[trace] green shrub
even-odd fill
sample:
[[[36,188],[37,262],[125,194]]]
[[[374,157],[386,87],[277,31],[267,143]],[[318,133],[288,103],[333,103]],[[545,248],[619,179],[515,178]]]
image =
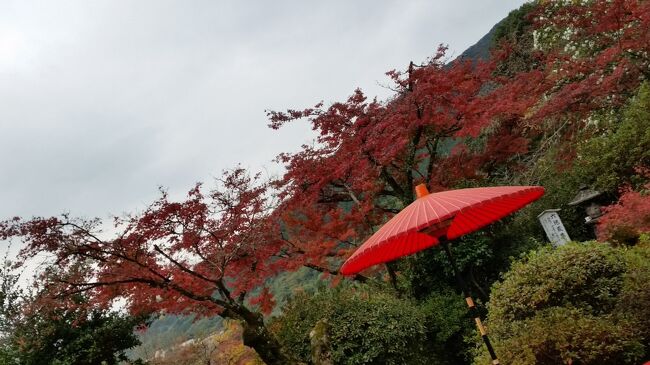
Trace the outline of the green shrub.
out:
[[[591,242],[583,244],[572,243],[557,249],[545,248],[530,253],[522,260],[514,264],[511,270],[504,275],[503,280],[494,285],[488,306],[488,324],[497,352],[504,364],[556,364],[572,362],[582,364],[638,364],[650,348],[650,249],[643,245],[632,248],[615,248],[603,243]],[[481,353],[474,359],[476,364],[488,363],[486,354],[482,348]]]
[[[453,365],[470,363],[471,359],[471,352],[472,344],[466,340],[472,337],[476,330],[474,322],[469,313],[463,296],[450,288],[439,289],[419,305],[425,316],[428,342],[427,348],[433,353],[431,358],[437,361],[430,360],[429,364],[441,365],[446,364]]]
[[[399,299],[389,294],[342,286],[337,288],[322,290],[313,295],[304,293],[296,295],[284,309],[284,313],[273,321],[271,326],[284,347],[299,360],[306,362],[310,360],[310,341],[309,334],[319,320],[325,319],[329,327],[329,339],[332,349],[332,362],[338,364],[431,364],[426,348],[427,330],[425,323],[426,318],[422,311],[411,301]]]

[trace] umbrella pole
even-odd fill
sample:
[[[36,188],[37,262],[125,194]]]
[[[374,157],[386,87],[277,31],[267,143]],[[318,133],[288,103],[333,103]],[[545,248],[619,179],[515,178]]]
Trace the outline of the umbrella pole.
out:
[[[440,238],[440,242],[443,247],[450,262],[458,284],[462,291],[469,309],[470,314],[473,316],[478,330],[479,331],[492,360],[492,364],[495,365],[500,364],[496,354],[488,336],[487,331],[482,322],[473,299],[470,294],[469,289],[465,281],[462,277],[452,254],[449,240],[444,236]]]

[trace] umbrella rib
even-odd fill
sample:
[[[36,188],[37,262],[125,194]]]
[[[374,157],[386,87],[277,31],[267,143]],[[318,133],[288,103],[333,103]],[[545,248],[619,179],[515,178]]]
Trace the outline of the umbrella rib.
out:
[[[463,207],[457,205],[449,201],[448,197],[445,197],[445,198],[444,202],[452,206],[458,211],[460,211]],[[448,214],[452,214],[452,211],[451,211],[446,207],[439,202],[437,202],[440,206],[444,208],[448,213]]]
[[[379,243],[380,243],[385,240],[385,238],[387,234],[391,227],[388,227],[385,225],[381,228],[368,240],[373,240],[373,237],[375,242],[372,243],[372,247],[374,247]],[[401,219],[401,218],[398,213],[394,218]]]
[[[474,200],[467,200],[468,198],[472,198],[474,197],[470,197],[463,195],[465,194],[445,194],[445,200],[449,203],[451,203],[451,201],[459,202],[463,205],[462,206],[457,208],[460,208],[469,205],[474,204]]]
[[[406,218],[401,221],[400,222],[400,227],[396,227],[396,233],[393,235],[396,235],[400,233],[404,233],[407,231],[408,231],[408,222],[410,222],[412,217],[415,215],[416,211],[415,209],[410,209],[409,212],[408,218],[407,220],[405,215],[405,217]],[[404,226],[407,228],[402,229],[402,226]],[[400,230],[404,230],[401,232],[400,231]],[[406,222],[406,224],[402,224]]]
[[[435,208],[434,208],[432,204],[431,199],[427,199],[426,202],[431,209],[431,210],[436,216],[436,221],[440,221],[441,219],[440,215],[438,213]]]
[[[437,200],[431,199],[427,201],[430,205],[431,209],[435,212],[436,212],[437,218],[438,221],[443,220],[441,219],[445,217],[443,216],[441,217],[438,213],[436,209],[432,204],[435,204],[442,209],[444,209],[447,213],[447,215],[451,213],[443,204],[436,199]]]
[[[447,197],[447,202],[448,202],[453,205],[458,209],[460,210],[469,207],[478,203],[478,201],[473,201],[475,202],[459,199],[461,198],[451,196],[449,197]],[[459,202],[464,206],[459,207],[450,202],[452,201]]]
[[[394,234],[397,228],[399,228],[406,219],[408,215],[409,219],[412,214],[412,209],[407,211],[403,210],[404,214],[396,216],[399,219],[395,223],[387,227],[386,224],[384,227],[389,228],[384,232],[382,232],[382,236],[378,237],[377,245],[384,241],[389,239],[397,233]]]
[[[425,222],[427,223],[431,221],[433,221],[429,219],[429,218],[427,210],[424,204],[420,204],[419,208],[422,208],[423,214],[424,212]]]

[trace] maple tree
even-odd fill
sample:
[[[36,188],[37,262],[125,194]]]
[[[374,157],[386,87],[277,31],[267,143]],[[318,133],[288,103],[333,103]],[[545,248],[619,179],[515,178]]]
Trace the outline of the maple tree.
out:
[[[597,230],[597,235],[599,240],[604,241],[609,241],[626,244],[634,244],[639,238],[640,234],[650,232],[650,197],[647,193],[650,189],[650,183],[645,185],[645,192],[634,191],[629,187],[625,187],[618,201],[614,204],[604,208],[605,215],[599,219]]]
[[[648,30],[650,23],[650,5],[643,1],[629,0],[613,0],[615,1],[553,2],[545,2],[531,13],[537,40],[537,47],[542,53],[545,81],[549,86],[546,99],[535,112],[537,117],[576,115],[584,117],[595,110],[621,106],[637,88],[641,81],[650,77],[649,61],[647,55],[650,50],[650,34]]]
[[[86,220],[71,218],[66,215],[50,218],[36,218],[26,221],[16,218],[0,223],[0,241],[19,237],[27,244],[19,256],[26,261],[46,252],[55,262],[41,276],[47,284],[45,294],[39,300],[41,306],[74,308],[74,296],[81,293],[88,297],[87,307],[106,308],[120,298],[124,300],[126,308],[133,314],[160,312],[173,313],[193,313],[204,316],[217,314],[240,321],[242,325],[244,344],[254,348],[267,364],[285,364],[291,362],[274,337],[265,327],[262,314],[252,308],[248,301],[254,302],[264,311],[269,311],[273,303],[267,289],[262,289],[260,295],[251,297],[251,290],[264,286],[264,281],[282,266],[278,264],[279,241],[269,239],[270,210],[272,206],[267,185],[259,181],[259,176],[250,176],[240,167],[224,174],[217,188],[204,195],[199,184],[190,191],[186,200],[181,202],[171,201],[166,193],[140,214],[115,219],[114,229],[117,233],[110,238],[103,238],[99,220]]]
[[[345,257],[380,224],[414,200],[413,187],[415,183],[426,182],[433,191],[444,189],[463,179],[476,177],[476,167],[472,162],[459,164],[469,155],[465,148],[457,148],[450,155],[446,149],[455,142],[476,134],[491,122],[486,106],[492,100],[482,92],[491,74],[493,64],[489,62],[473,63],[469,61],[456,61],[446,65],[445,47],[440,47],[436,55],[424,65],[410,64],[407,72],[389,71],[397,95],[386,103],[368,99],[361,90],[357,90],[344,102],[337,102],[325,109],[321,102],[312,108],[282,112],[269,111],[270,127],[276,129],[289,122],[303,119],[308,121],[318,134],[315,143],[294,154],[281,154],[277,159],[287,167],[287,172],[276,184],[284,201],[278,212],[279,218],[283,223],[281,235],[292,249],[288,254],[294,256],[293,265],[316,265],[320,267],[333,267],[339,263],[331,257]],[[394,281],[394,272],[389,265],[389,272]],[[329,273],[337,274],[336,269],[329,269]]]
[[[485,103],[485,114],[491,118],[491,123],[480,131],[479,138],[465,143],[472,153],[464,157],[464,166],[473,166],[478,173],[498,183],[537,184],[540,177],[534,168],[539,158],[554,148],[561,152],[555,154],[561,156],[560,167],[569,165],[576,156],[576,142],[601,133],[605,127],[618,124],[619,110],[634,93],[641,82],[650,76],[649,41],[650,3],[631,0],[609,1],[554,2],[548,1],[525,5],[511,15],[499,29],[498,41],[492,50],[492,60],[495,64],[494,72],[484,88],[490,91],[490,103]]]
[[[509,65],[514,54],[528,64],[515,74],[501,73],[493,80],[500,88],[494,93],[500,98],[490,107],[498,109],[491,114],[505,116],[515,128],[509,135],[527,138],[531,144],[528,165],[532,165],[537,157],[553,146],[561,146],[563,159],[570,162],[575,156],[575,142],[601,132],[602,126],[619,115],[618,111],[634,93],[640,84],[650,76],[650,60],[647,56],[650,49],[650,4],[644,1],[628,0],[612,1],[542,2],[528,9],[524,19],[531,29],[521,37],[533,35],[534,43],[521,41],[529,47],[524,56],[520,56],[522,45],[507,39],[494,51],[494,59],[500,66]]]
[[[552,47],[547,51],[546,64],[555,66],[549,69],[548,78],[554,88],[551,97],[537,113],[545,116],[588,112],[606,107],[622,105],[637,87],[642,79],[647,79],[650,74],[648,54],[650,43],[650,5],[643,1],[629,0],[615,0],[613,1],[596,1],[574,2],[567,4],[548,2],[539,8],[536,18],[536,28],[539,34],[541,48],[545,48],[545,43],[552,42]]]

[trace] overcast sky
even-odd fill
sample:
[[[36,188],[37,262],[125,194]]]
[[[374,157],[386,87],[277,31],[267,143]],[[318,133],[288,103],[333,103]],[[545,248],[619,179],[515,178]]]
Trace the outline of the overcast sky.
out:
[[[75,216],[100,217],[140,209],[157,196],[157,186],[166,186],[173,195],[184,193],[197,181],[207,181],[238,162],[254,170],[281,171],[271,160],[280,152],[293,151],[312,138],[309,128],[298,125],[276,131],[268,130],[265,109],[305,108],[323,99],[326,103],[344,99],[358,86],[372,96],[387,97],[385,72],[393,68],[404,69],[410,60],[421,62],[434,53],[438,43],[448,43],[455,56],[474,43],[511,10],[521,5],[524,0],[320,1],[125,1],[0,1],[0,220],[14,215],[45,216],[68,212]]]

